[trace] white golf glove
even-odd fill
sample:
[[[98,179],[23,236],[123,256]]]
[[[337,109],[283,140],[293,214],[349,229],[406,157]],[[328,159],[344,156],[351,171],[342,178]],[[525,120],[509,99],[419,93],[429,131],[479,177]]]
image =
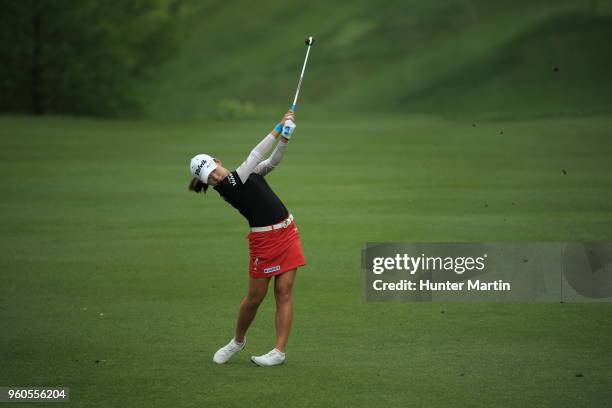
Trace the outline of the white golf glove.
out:
[[[291,119],[287,119],[282,126],[281,135],[287,139],[290,139],[292,134],[296,127],[296,125]]]

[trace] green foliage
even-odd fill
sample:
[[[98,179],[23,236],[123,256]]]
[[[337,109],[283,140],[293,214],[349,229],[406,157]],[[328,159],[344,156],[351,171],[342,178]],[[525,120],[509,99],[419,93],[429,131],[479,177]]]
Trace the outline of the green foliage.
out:
[[[139,80],[148,80],[156,67],[173,53],[176,41],[172,20],[172,2],[165,0],[139,0],[111,1],[81,0],[77,2],[66,0],[37,0],[21,1],[1,0],[0,21],[0,111],[108,115],[126,115],[139,113],[139,103],[132,90]]]
[[[300,99],[300,112],[323,114],[380,112],[411,113],[430,113],[448,116],[493,117],[564,115],[612,111],[612,81],[607,73],[612,72],[612,55],[605,47],[612,39],[612,2],[576,2],[572,0],[518,0],[511,2],[480,0],[448,0],[431,2],[398,0],[379,2],[357,0],[349,2],[260,0],[255,8],[242,1],[209,1],[204,5],[191,2],[190,18],[183,26],[179,54],[165,65],[154,87],[146,95],[146,110],[149,116],[173,118],[203,118],[217,115],[217,101],[224,99],[253,101],[257,115],[284,109],[290,104],[305,51],[302,38],[311,34],[318,38],[312,52]]]
[[[250,102],[243,102],[238,100],[228,99],[227,98],[219,101],[217,105],[216,112],[216,116],[221,119],[236,119],[240,118],[242,119],[252,117],[255,111],[254,105]]]
[[[577,2],[573,0],[516,0],[512,2],[493,2],[486,0],[448,0],[429,2],[410,0],[331,2],[320,0],[259,0],[256,4],[243,0],[133,0],[104,2],[95,0],[0,0],[0,111],[35,111],[106,115],[139,115],[165,119],[258,117],[284,111],[290,105],[304,53],[303,37],[313,34],[317,39],[306,75],[299,105],[300,112],[324,115],[377,112],[412,113],[476,118],[575,115],[611,112],[612,56],[605,46],[612,40],[612,2],[602,1]],[[35,41],[34,21],[40,19],[40,41]]]

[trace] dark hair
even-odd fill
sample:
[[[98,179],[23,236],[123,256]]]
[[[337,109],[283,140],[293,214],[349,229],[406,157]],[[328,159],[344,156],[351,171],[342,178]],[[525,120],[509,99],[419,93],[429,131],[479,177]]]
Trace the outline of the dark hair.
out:
[[[193,191],[196,193],[201,193],[203,190],[205,194],[208,188],[208,184],[201,181],[198,177],[194,177],[190,182],[188,188],[189,191]]]

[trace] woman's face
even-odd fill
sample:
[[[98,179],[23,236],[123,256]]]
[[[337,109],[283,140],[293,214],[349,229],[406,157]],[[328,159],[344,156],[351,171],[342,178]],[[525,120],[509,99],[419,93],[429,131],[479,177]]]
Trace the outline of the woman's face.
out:
[[[207,184],[214,187],[224,179],[226,178],[229,173],[229,171],[222,166],[222,162],[218,159],[214,159],[217,164],[217,166],[209,175]]]

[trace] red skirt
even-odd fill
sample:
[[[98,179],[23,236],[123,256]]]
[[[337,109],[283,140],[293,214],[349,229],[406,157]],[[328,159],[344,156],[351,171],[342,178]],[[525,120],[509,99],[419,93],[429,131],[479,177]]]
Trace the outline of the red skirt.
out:
[[[249,275],[254,278],[265,278],[277,275],[306,265],[298,230],[294,221],[285,228],[281,228],[269,231],[259,232],[255,232],[251,231],[246,237],[249,241],[249,251],[250,255],[249,266]]]

